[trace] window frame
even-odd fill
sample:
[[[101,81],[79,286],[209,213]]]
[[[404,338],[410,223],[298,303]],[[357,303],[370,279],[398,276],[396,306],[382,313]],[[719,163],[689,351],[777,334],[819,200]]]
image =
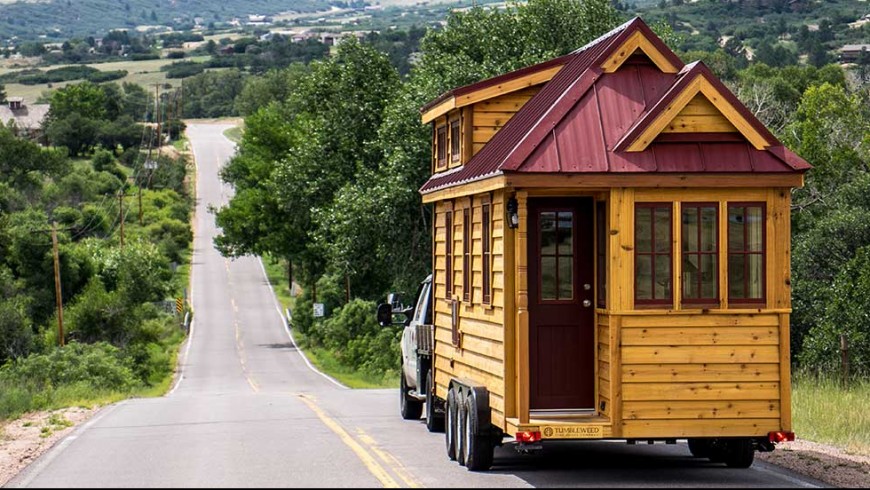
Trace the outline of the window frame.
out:
[[[451,301],[453,293],[454,268],[453,259],[454,261],[453,252],[453,215],[454,211],[451,209],[446,211],[445,212],[445,228],[446,234],[445,263],[445,272],[446,276],[445,281],[445,290],[446,288],[445,298]]]
[[[745,305],[754,307],[767,304],[767,229],[767,203],[763,201],[736,201],[734,202],[727,202],[726,211],[727,226],[726,233],[730,237],[730,212],[732,208],[743,208],[745,217],[747,208],[754,207],[761,208],[762,215],[761,238],[761,252],[747,252],[745,248],[747,243],[747,229],[744,225],[744,250],[737,252],[733,252],[730,247],[730,239],[726,244],[726,257],[728,268],[728,274],[726,284],[728,288],[728,307]],[[762,259],[761,272],[761,298],[732,298],[730,292],[731,279],[730,274],[730,263],[732,255],[761,255]],[[748,280],[746,272],[748,271],[748,262],[744,261],[744,287],[748,292]]]
[[[472,273],[472,213],[472,208],[468,206],[463,209],[463,301],[470,305],[473,299],[471,283]]]
[[[680,300],[682,305],[688,305],[693,308],[704,306],[714,306],[718,307],[721,303],[720,276],[720,255],[722,248],[722,238],[720,234],[720,214],[721,206],[719,201],[706,201],[700,202],[690,201],[680,203],[680,255]],[[686,256],[697,255],[699,267],[703,255],[711,255],[714,259],[714,277],[713,284],[715,289],[713,297],[686,298],[683,277],[685,273],[684,264]],[[702,208],[713,208],[715,219],[714,229],[715,243],[715,249],[709,252],[701,251],[702,228],[700,222]],[[698,223],[697,238],[698,250],[688,252],[684,250],[684,241],[687,235],[682,218],[688,208],[693,208],[697,210]],[[699,268],[696,279],[700,294],[702,294],[702,274]]]
[[[451,121],[450,122],[449,130],[450,162],[455,164],[461,160],[461,120],[458,118]]]
[[[482,300],[483,304],[488,306],[492,304],[492,204],[491,197],[481,203],[481,215],[482,223],[481,236],[482,244],[481,248],[482,268]]]
[[[634,270],[633,293],[635,306],[648,308],[668,306],[673,307],[675,297],[674,272],[674,265],[675,261],[673,228],[674,222],[674,203],[670,201],[666,202],[658,201],[635,202],[634,217]],[[670,296],[666,298],[655,298],[655,268],[657,256],[670,256]],[[638,259],[640,255],[647,255],[651,257],[651,277],[652,285],[651,292],[654,298],[648,299],[640,299],[637,294],[638,290]],[[669,218],[668,235],[668,252],[657,252],[655,244],[655,212],[656,208],[667,209]],[[651,237],[651,252],[638,252],[637,218],[639,209],[651,210],[651,225],[650,229]]]
[[[448,162],[447,149],[448,144],[447,137],[448,133],[446,124],[443,124],[436,127],[435,145],[436,149],[435,153],[436,155],[436,169],[441,169],[447,166]]]
[[[579,217],[576,209],[572,207],[545,207],[537,210],[537,230],[537,249],[535,253],[537,262],[537,274],[538,295],[536,299],[539,304],[555,305],[564,304],[576,304],[579,300],[576,279],[578,263],[577,250],[577,221]],[[556,259],[555,277],[556,299],[544,299],[543,274],[544,270],[543,263],[544,256],[541,236],[542,218],[543,213],[554,213],[556,225],[556,250],[555,255],[546,255]],[[559,253],[558,240],[558,226],[560,213],[570,214],[572,218],[572,247],[570,256],[571,260],[571,287],[572,295],[570,299],[560,297],[560,281],[559,272],[560,258],[569,257]]]

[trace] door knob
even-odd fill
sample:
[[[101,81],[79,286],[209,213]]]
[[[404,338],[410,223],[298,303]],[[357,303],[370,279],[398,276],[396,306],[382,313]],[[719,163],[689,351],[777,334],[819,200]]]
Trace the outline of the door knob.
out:
[[[583,306],[589,308],[587,307],[591,307],[592,303],[591,301],[587,299],[588,300],[583,300]]]

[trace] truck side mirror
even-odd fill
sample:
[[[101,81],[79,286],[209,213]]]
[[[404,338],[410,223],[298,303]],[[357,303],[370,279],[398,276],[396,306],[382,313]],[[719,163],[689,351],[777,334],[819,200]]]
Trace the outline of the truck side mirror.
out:
[[[379,304],[377,310],[377,319],[380,326],[384,327],[392,325],[392,305],[389,303]]]
[[[404,324],[404,326],[409,326],[413,316],[414,307],[406,307],[402,312],[402,313],[405,317]]]

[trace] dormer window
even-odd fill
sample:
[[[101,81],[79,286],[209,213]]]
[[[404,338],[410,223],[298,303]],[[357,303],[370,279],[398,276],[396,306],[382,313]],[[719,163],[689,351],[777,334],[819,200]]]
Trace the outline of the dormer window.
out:
[[[460,161],[461,146],[460,143],[460,122],[458,119],[451,122],[450,135],[451,158],[451,162],[455,163]]]
[[[437,128],[436,137],[436,159],[438,168],[444,167],[447,163],[447,130],[446,126],[441,126]]]

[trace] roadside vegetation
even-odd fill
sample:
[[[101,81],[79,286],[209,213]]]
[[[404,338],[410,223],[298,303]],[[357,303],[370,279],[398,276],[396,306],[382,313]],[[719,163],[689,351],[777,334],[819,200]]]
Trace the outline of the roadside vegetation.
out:
[[[48,138],[60,146],[45,148],[17,137],[10,128],[0,128],[0,367],[0,421],[36,410],[110,402],[130,396],[152,396],[164,393],[171,381],[178,346],[185,336],[170,299],[181,295],[186,285],[186,268],[192,236],[189,221],[193,200],[189,184],[186,158],[160,157],[153,173],[145,169],[138,145],[151,134],[129,114],[142,111],[142,93],[128,87],[110,94],[111,86],[85,84],[55,92],[47,125]],[[63,309],[63,339],[59,333],[51,229],[56,221]],[[138,205],[141,196],[141,220]]]
[[[800,438],[838,446],[851,453],[870,457],[870,412],[866,409],[870,398],[870,380],[865,378],[853,380],[848,388],[844,387],[840,381],[832,378],[814,378],[803,376],[797,376],[793,383],[793,392],[792,397],[794,430]]]

